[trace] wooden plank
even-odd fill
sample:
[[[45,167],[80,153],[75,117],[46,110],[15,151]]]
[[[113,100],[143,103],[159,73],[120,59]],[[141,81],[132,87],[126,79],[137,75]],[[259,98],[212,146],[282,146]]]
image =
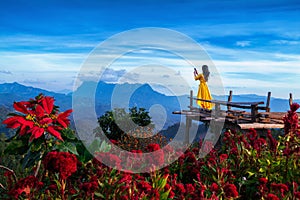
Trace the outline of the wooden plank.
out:
[[[283,124],[284,123],[283,120],[281,120],[270,118],[270,122],[271,122],[279,124]]]
[[[238,126],[242,129],[248,129],[252,128],[257,129],[265,129],[280,128],[280,129],[285,127],[284,126],[283,124],[275,124],[259,123],[246,123],[244,124],[238,124]]]
[[[270,117],[270,112],[259,112],[258,115],[260,117]]]
[[[264,104],[264,102],[263,101],[259,102],[231,102],[216,100],[207,100],[203,99],[193,98],[193,99],[202,101],[211,103],[215,104],[215,106],[223,105],[235,107],[237,108],[250,109],[254,106],[258,106],[260,104]]]
[[[190,109],[190,110],[194,111],[205,112],[211,113],[213,111],[211,110],[210,110],[202,108],[195,107],[191,106],[192,107],[188,106]]]
[[[180,111],[173,111],[172,114],[182,114],[182,112]]]
[[[247,112],[243,110],[229,110],[225,112],[228,112],[226,113],[237,114],[241,114]]]
[[[259,118],[259,122],[262,123],[270,123],[271,122],[270,118]]]
[[[211,112],[202,111],[188,110],[183,110],[180,112],[187,113],[193,113],[204,114],[211,115]]]
[[[178,112],[173,112],[173,114],[177,114],[184,115],[188,117],[200,117],[204,118],[207,117],[211,117],[211,115],[203,113],[188,112],[182,112],[176,111]]]
[[[227,115],[226,118],[237,119],[239,118],[239,116],[231,115]]]
[[[226,118],[226,119],[225,123],[229,123],[227,122],[233,123],[237,123],[237,120],[235,119]]]
[[[286,112],[270,112],[269,115],[270,118],[277,119],[282,119],[286,114]]]
[[[231,102],[219,100],[207,100],[203,99],[193,98],[194,100],[198,100],[211,103],[217,103],[223,105],[228,105],[232,106],[241,105],[253,105],[264,104],[264,102],[263,101],[255,102]]]

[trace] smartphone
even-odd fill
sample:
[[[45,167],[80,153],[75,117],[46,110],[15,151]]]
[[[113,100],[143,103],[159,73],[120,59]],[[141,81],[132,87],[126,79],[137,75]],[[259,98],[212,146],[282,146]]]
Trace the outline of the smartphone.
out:
[[[195,68],[194,67],[194,72],[198,75],[197,69]]]

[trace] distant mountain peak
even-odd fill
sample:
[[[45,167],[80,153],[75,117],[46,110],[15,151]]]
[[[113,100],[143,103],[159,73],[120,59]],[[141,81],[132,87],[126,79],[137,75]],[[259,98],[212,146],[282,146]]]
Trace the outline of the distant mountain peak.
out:
[[[10,83],[4,83],[0,85],[13,86],[23,87],[27,87],[29,86],[25,86],[17,82],[14,82]]]
[[[146,83],[147,84],[143,84],[141,87],[144,89],[146,89],[153,90],[153,89],[150,85]]]
[[[8,83],[0,84],[0,93],[12,93],[16,94],[21,93],[28,93],[30,91],[36,91],[40,93],[47,93],[48,91],[39,88],[35,88],[31,86],[26,86],[16,82],[12,82],[14,83]]]

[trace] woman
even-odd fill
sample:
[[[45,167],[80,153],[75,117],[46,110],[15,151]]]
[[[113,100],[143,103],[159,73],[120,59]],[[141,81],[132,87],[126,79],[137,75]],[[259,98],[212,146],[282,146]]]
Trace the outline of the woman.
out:
[[[208,78],[210,73],[207,65],[203,65],[202,68],[202,74],[198,74],[197,70],[194,67],[194,76],[195,80],[199,80],[200,82],[198,90],[197,98],[199,99],[212,100],[212,98],[210,92],[206,83],[208,80]],[[205,109],[207,109],[211,110],[213,106],[213,104],[208,102],[201,101],[197,101],[197,104],[201,107]]]

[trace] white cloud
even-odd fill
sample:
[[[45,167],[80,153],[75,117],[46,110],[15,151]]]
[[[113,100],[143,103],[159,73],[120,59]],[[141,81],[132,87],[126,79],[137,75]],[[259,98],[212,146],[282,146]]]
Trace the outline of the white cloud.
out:
[[[300,45],[300,41],[294,40],[273,40],[269,42],[272,44],[283,45]]]
[[[4,69],[12,72],[19,71],[17,72],[24,71],[28,71],[32,72],[39,71],[74,71],[79,69],[81,64],[84,60],[86,55],[81,53],[33,53],[11,52],[6,52],[0,51],[1,64]]]
[[[279,20],[273,19],[275,20],[268,20],[262,21],[258,20],[254,22],[249,21],[245,22],[233,23],[220,23],[220,21],[214,21],[206,23],[197,24],[181,26],[176,28],[176,29],[193,37],[197,39],[204,39],[217,37],[240,36],[238,37],[245,36],[251,36],[256,37],[257,33],[270,35],[292,39],[296,40],[300,38],[299,25],[299,21],[295,20],[283,20],[277,19]]]
[[[13,36],[0,36],[1,44],[0,42],[0,47],[4,47],[7,49],[19,50],[23,51],[25,46],[25,49],[29,49],[33,48],[36,50],[44,51],[59,50],[70,51],[77,49],[88,49],[88,51],[92,50],[98,43],[96,35],[87,35],[83,34],[79,35],[57,36],[44,36],[34,35],[22,34],[18,34]]]
[[[103,72],[97,71],[89,71],[85,73],[80,73],[77,78],[82,82],[83,81],[97,81],[112,82],[116,82],[126,73],[126,69],[116,70],[110,68],[106,68]]]
[[[185,41],[180,41],[180,38],[172,38],[172,41],[164,41],[164,46],[175,52],[178,50],[178,55],[163,49],[159,49],[143,48],[139,43],[134,44],[119,40],[115,40],[113,47],[106,49],[102,49],[98,52],[101,56],[99,57],[95,56],[92,61],[91,66],[98,68],[103,67],[100,58],[108,60],[116,58],[103,75],[101,80],[112,82],[121,81],[146,83],[147,82],[165,84],[174,87],[182,94],[187,94],[190,88],[198,88],[198,83],[193,80],[193,63],[198,67],[204,64],[208,64],[211,68],[211,78],[208,84],[213,88],[219,87],[222,83],[215,81],[220,74],[225,88],[241,88],[239,92],[246,91],[252,93],[260,92],[265,94],[265,90],[282,91],[282,96],[286,95],[283,88],[289,88],[299,93],[298,82],[300,74],[300,55],[295,53],[280,53],[270,50],[263,50],[252,48],[253,46],[250,41],[246,40],[237,41],[235,45],[243,47],[250,45],[252,50],[234,49],[222,47],[206,42],[202,43],[203,50],[202,55],[194,52],[192,46]],[[45,89],[56,90],[71,89],[76,76],[79,71],[88,57],[88,53],[42,53],[6,52],[2,50],[0,56],[2,63],[0,73],[10,75],[1,78],[8,82],[17,81],[29,84],[33,86],[35,84]],[[80,75],[80,80],[98,80],[100,74],[91,68]],[[280,45],[298,45],[297,40],[273,40],[272,43]],[[236,33],[249,34],[257,30],[251,30],[245,26],[240,25],[240,30],[237,28]],[[67,43],[63,45],[86,46],[93,45],[93,42],[89,43]],[[258,73],[266,76],[264,81],[250,74]],[[31,42],[36,43],[43,42],[47,43],[47,40],[33,38]],[[119,55],[122,51],[131,47],[134,51]],[[156,66],[164,67],[169,70],[162,70],[152,69]],[[231,73],[238,73],[244,76],[232,76]],[[229,31],[221,34],[234,35]],[[210,27],[207,33],[217,27]],[[162,41],[157,41],[157,45],[160,45]],[[188,87],[179,87],[179,85],[185,85]],[[180,57],[180,53],[185,56],[184,58]],[[148,68],[140,68],[138,67],[148,66]],[[214,31],[211,36],[218,33]],[[216,70],[211,66],[216,65]],[[26,43],[26,40],[20,42]]]
[[[0,74],[8,75],[12,75],[13,73],[11,71],[7,70],[0,70]]]
[[[249,41],[237,41],[236,44],[236,46],[245,47],[252,45],[251,44],[251,42]]]

